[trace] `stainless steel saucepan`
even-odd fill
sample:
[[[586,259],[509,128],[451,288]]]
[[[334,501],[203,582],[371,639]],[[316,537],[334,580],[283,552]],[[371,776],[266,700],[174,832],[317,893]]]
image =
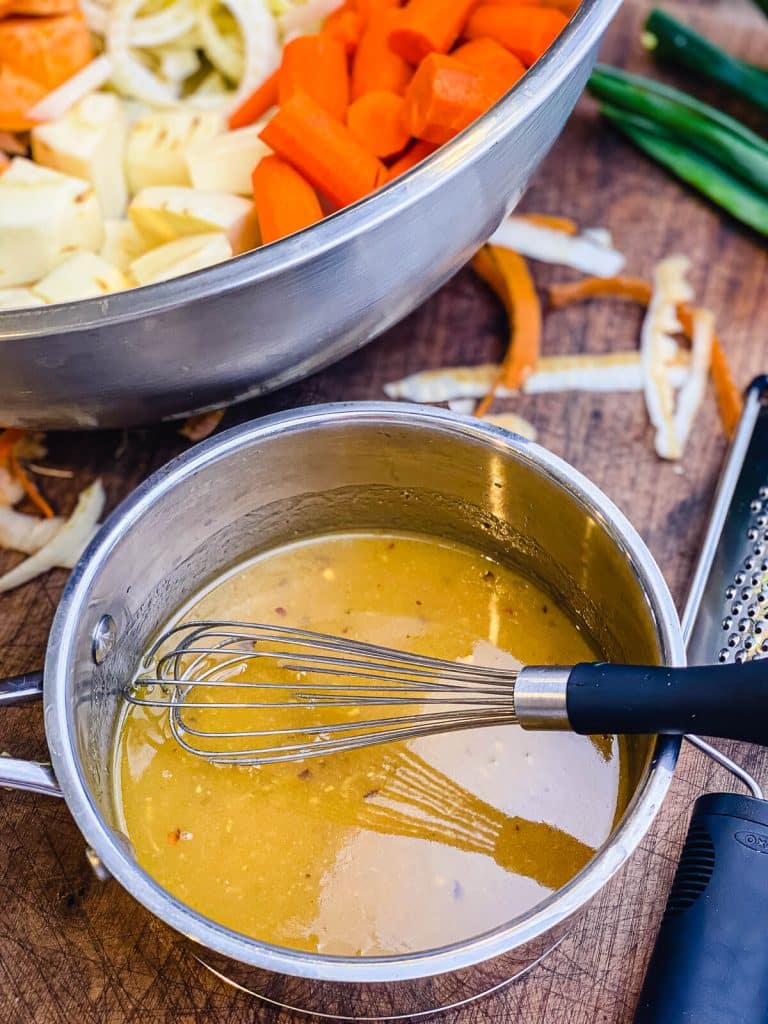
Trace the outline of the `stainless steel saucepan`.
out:
[[[357,528],[410,529],[464,541],[530,573],[570,608],[605,657],[629,663],[684,664],[684,648],[676,612],[661,574],[638,535],[615,506],[580,474],[542,448],[481,422],[418,406],[363,403],[316,407],[274,416],[238,427],[187,452],[149,479],[111,516],[71,576],[54,621],[45,662],[44,715],[52,767],[0,758],[0,784],[63,795],[92,852],[92,859],[150,911],[193,942],[198,957],[212,969],[275,1002],[313,1012],[353,1018],[409,1016],[466,1001],[516,978],[557,945],[569,924],[639,844],[667,792],[679,751],[679,738],[630,739],[632,801],[611,836],[572,882],[528,911],[492,931],[446,947],[402,956],[359,958],[321,956],[274,947],[225,929],[179,902],[138,867],[126,838],[118,831],[113,795],[112,747],[122,688],[153,638],[179,607],[221,572],[254,552],[319,532]]]
[[[0,312],[0,425],[38,428],[88,428],[152,422],[265,393],[307,375],[355,351],[411,311],[463,265],[518,202],[535,169],[560,132],[586,81],[603,35],[621,0],[586,0],[555,44],[512,91],[480,120],[411,173],[362,202],[293,237],[192,275],[122,293],[48,307]]]

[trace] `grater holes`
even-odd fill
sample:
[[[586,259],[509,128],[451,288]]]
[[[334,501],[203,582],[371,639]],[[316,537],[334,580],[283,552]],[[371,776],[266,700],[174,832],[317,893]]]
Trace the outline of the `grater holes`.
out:
[[[707,888],[715,869],[715,849],[713,841],[706,827],[700,824],[692,824],[686,840],[674,879],[665,914],[671,916],[683,911],[691,906]]]
[[[768,517],[764,514],[760,514],[756,519],[756,525],[761,528],[768,526]]]
[[[718,657],[718,661],[721,663],[725,663],[728,661],[730,652],[724,648],[719,651]]]
[[[750,510],[754,513],[759,513],[763,511],[762,502],[756,499],[750,503]]]
[[[768,486],[764,485],[759,488],[758,494],[758,498],[765,500],[768,496]]]
[[[737,586],[741,586],[744,583],[745,577],[744,573],[740,571],[734,576],[734,581]],[[736,592],[734,587],[734,594]]]

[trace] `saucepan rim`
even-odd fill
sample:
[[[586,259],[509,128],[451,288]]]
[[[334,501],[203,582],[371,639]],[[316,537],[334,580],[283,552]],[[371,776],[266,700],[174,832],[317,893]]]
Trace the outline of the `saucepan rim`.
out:
[[[372,230],[378,223],[413,205],[457,173],[469,159],[478,159],[510,131],[512,125],[525,121],[562,84],[582,56],[595,46],[622,0],[585,0],[552,46],[516,86],[478,120],[412,170],[366,198],[299,233],[208,268],[177,278],[100,297],[27,309],[0,311],[0,338],[4,344],[22,343],[26,339],[77,332],[131,321],[253,285],[301,265],[320,259],[325,253]]]
[[[150,477],[112,513],[75,569],[65,589],[51,631],[45,665],[45,724],[54,772],[76,824],[109,873],[154,915],[196,942],[244,964],[292,976],[336,982],[395,982],[437,975],[490,960],[542,934],[586,905],[637,847],[661,805],[672,778],[680,747],[678,737],[657,737],[649,764],[622,820],[590,862],[573,880],[530,910],[488,933],[438,949],[398,956],[355,958],[305,953],[271,945],[238,934],[197,913],[173,897],[131,860],[123,842],[107,825],[92,802],[76,751],[74,709],[68,697],[70,668],[87,607],[88,594],[111,550],[154,502],[201,469],[274,437],[331,425],[358,424],[420,428],[462,442],[476,442],[527,465],[563,489],[598,521],[626,559],[645,592],[665,660],[672,665],[685,665],[685,651],[677,614],[664,578],[646,546],[624,515],[594,484],[559,457],[529,441],[481,421],[439,409],[388,402],[351,402],[316,406],[279,413],[237,426],[187,451]]]

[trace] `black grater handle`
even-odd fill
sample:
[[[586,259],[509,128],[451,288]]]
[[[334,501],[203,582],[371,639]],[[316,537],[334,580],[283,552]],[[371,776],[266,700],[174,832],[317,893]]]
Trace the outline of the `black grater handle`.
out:
[[[568,722],[576,732],[587,735],[605,733],[634,734],[680,734],[691,733],[768,745],[768,660],[682,668],[626,666],[606,663],[577,665],[569,672],[565,697]]]
[[[636,1010],[635,1024],[766,1024],[768,1016],[768,802],[734,794],[708,794],[696,800],[689,831]]]

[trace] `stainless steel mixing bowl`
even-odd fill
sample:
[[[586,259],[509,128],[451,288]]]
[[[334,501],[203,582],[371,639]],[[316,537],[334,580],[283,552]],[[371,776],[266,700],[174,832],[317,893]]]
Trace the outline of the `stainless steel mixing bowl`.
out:
[[[550,50],[497,106],[423,165],[366,200],[293,237],[215,267],[175,280],[101,298],[28,310],[0,312],[0,425],[46,428],[87,428],[152,422],[261,394],[307,375],[357,349],[410,312],[467,261],[520,198],[536,166],[554,142],[577,99],[594,62],[598,44],[621,0],[583,0],[580,10]]]
[[[313,955],[276,947],[239,935],[196,913],[164,890],[138,866],[119,827],[113,791],[112,752],[122,684],[132,676],[151,640],[181,606],[222,571],[257,551],[327,530],[391,528],[416,530],[464,541],[532,574],[577,616],[601,653],[618,661],[685,663],[678,619],[663,578],[641,540],[617,508],[580,474],[538,446],[481,422],[418,406],[363,403],[317,407],[285,413],[241,426],[191,450],[149,479],[109,519],[71,576],[53,626],[45,665],[44,714],[53,768],[0,757],[0,784],[62,794],[100,864],[149,910],[192,941],[201,960],[243,986],[277,1002],[321,1013],[352,1017],[408,1016],[475,997],[518,976],[557,944],[568,925],[638,845],[665,796],[677,758],[679,738],[636,738],[631,752],[632,801],[615,830],[586,867],[570,883],[527,912],[487,933],[444,948],[403,956],[359,959]]]

